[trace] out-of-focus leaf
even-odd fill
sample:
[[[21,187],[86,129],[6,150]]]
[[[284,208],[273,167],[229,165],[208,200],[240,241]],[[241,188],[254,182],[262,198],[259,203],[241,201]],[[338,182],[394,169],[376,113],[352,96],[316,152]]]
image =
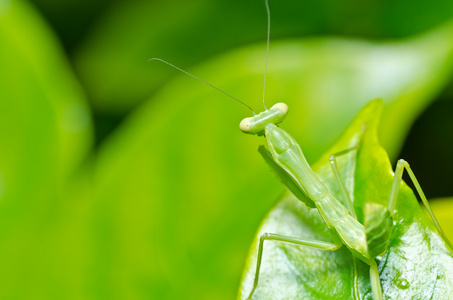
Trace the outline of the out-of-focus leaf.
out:
[[[73,50],[86,35],[90,33],[92,29],[92,25],[102,13],[117,2],[117,0],[67,0],[63,1],[43,0],[28,0],[41,14],[44,19],[46,19],[49,24],[53,29],[58,37],[63,47],[71,54]],[[125,1],[130,3],[131,1]]]
[[[436,199],[433,199],[429,202],[432,209],[443,230],[445,234],[449,239],[450,241],[453,240],[453,198],[440,198]]]
[[[144,100],[174,73],[166,66],[153,66],[144,62],[151,57],[160,57],[184,68],[200,63],[203,59],[251,42],[261,42],[265,40],[266,30],[266,19],[264,1],[243,1],[170,0],[166,1],[122,1],[106,12],[105,17],[101,19],[87,40],[80,48],[76,56],[76,65],[78,72],[89,92],[96,109],[118,114]],[[354,0],[336,1],[308,1],[292,0],[282,3],[270,1],[272,24],[271,40],[272,44],[282,38],[321,35],[341,35],[385,38],[411,35],[433,27],[452,18],[452,4],[444,0],[437,0],[415,4],[409,0],[386,2],[374,0],[358,5]]]
[[[58,274],[49,275],[46,271],[53,268],[52,261],[52,254],[48,252],[48,234],[58,206],[57,196],[68,178],[84,157],[90,145],[91,135],[90,118],[82,92],[71,74],[70,69],[53,37],[41,20],[29,6],[21,1],[0,1],[0,177],[0,266],[2,270],[0,295],[1,299],[23,299],[30,295],[41,295],[46,288],[59,289]]]
[[[118,4],[102,21],[76,56],[76,67],[81,78],[91,95],[95,109],[119,113],[146,99],[173,74],[173,69],[158,63],[147,63],[151,57],[158,57],[168,60],[177,65],[186,66],[199,62],[208,56],[238,45],[244,44],[256,35],[256,29],[265,30],[265,10],[263,5],[261,13],[254,13],[255,4],[237,1],[238,6],[233,7],[231,2],[199,0],[187,1],[176,0],[161,2],[126,2]],[[247,35],[227,35],[233,30],[238,30],[240,25],[236,22],[232,22],[231,18],[249,20],[253,30]],[[251,21],[257,18],[257,14],[261,19],[259,23]],[[229,10],[231,15],[224,11]]]
[[[384,296],[392,299],[450,299],[453,292],[453,257],[451,252],[438,234],[429,217],[424,213],[412,191],[404,183],[399,192],[394,218],[395,223],[387,250],[379,260],[380,277]],[[307,247],[268,242],[265,245],[259,283],[252,299],[353,299],[354,265],[351,253],[344,247],[334,252],[322,251]],[[337,182],[330,167],[329,158],[330,154],[355,146],[360,138],[360,148],[349,155],[339,158],[345,168],[340,168],[344,180],[349,183],[350,190],[354,198],[354,204],[359,220],[363,220],[363,212],[366,202],[371,201],[386,206],[388,201],[393,179],[392,168],[387,155],[377,142],[377,129],[382,103],[378,101],[373,101],[361,111],[335,145],[319,161],[313,169],[338,200],[342,198]],[[257,237],[266,232],[275,233],[288,236],[330,241],[328,230],[317,210],[310,210],[291,195],[286,195],[264,220]],[[255,270],[257,243],[251,253],[240,292],[239,299],[246,299],[251,291]],[[359,265],[358,290],[360,299],[372,299],[367,265],[357,260]]]
[[[2,106],[1,113],[5,115],[4,122],[12,122],[21,126],[10,126],[9,130],[38,130],[37,126],[48,124],[54,125],[55,140],[50,143],[44,140],[38,143],[49,150],[56,145],[57,152],[52,159],[59,168],[58,172],[65,177],[77,166],[85,155],[90,146],[91,134],[90,115],[82,91],[72,75],[70,68],[53,36],[32,9],[20,1],[5,1],[0,7],[1,39],[0,58],[2,59],[1,78]],[[22,138],[26,136],[37,140],[46,138],[47,131],[40,134],[27,134],[23,131],[19,134],[8,133],[2,136]],[[33,117],[45,119],[43,121],[34,120]],[[41,112],[49,114],[44,117]],[[24,150],[28,147],[17,147]],[[17,112],[9,111],[17,108]],[[20,100],[23,104],[19,105]]]
[[[442,93],[435,102],[431,104],[415,122],[411,127],[408,135],[405,140],[404,145],[399,156],[409,162],[419,181],[428,199],[453,196],[453,187],[452,183],[453,173],[453,134],[453,118],[451,117],[453,113],[453,85],[449,85]]]
[[[95,168],[95,197],[86,218],[90,219],[87,242],[92,250],[89,261],[79,276],[96,298],[132,295],[138,298],[169,299],[230,299],[235,296],[248,246],[261,219],[283,189],[255,150],[263,139],[241,134],[237,128],[239,121],[250,114],[231,99],[181,74],[127,120],[101,148]],[[290,113],[283,126],[293,133],[311,161],[338,136],[365,102],[372,98],[383,97],[389,113],[401,103],[413,106],[410,110],[401,110],[397,120],[386,118],[383,135],[393,149],[398,148],[404,133],[393,128],[407,126],[439,89],[449,75],[453,34],[449,25],[436,31],[406,41],[387,43],[373,43],[351,40],[321,38],[274,43],[271,49],[267,93],[267,102],[285,101],[290,106]],[[260,103],[264,52],[264,46],[236,50],[189,71],[249,103]]]

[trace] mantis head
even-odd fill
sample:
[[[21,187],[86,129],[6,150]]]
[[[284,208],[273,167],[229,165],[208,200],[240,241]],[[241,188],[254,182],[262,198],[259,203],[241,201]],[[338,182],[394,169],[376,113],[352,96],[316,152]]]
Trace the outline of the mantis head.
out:
[[[243,133],[262,135],[264,134],[265,126],[270,123],[275,124],[281,123],[287,115],[288,111],[288,106],[284,103],[280,102],[273,105],[271,108],[252,117],[244,118],[240,123],[239,127]]]

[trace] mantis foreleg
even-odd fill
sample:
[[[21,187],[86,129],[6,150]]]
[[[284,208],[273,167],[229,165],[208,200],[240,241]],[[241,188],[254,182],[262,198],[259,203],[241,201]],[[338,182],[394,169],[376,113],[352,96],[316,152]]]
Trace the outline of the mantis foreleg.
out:
[[[420,197],[427,211],[431,218],[439,233],[443,238],[450,250],[453,251],[453,247],[451,243],[446,236],[440,226],[434,214],[431,209],[427,199],[423,192],[419,183],[410,167],[409,163],[402,159],[400,159],[397,164],[391,191],[388,204],[388,209],[393,216],[395,209],[399,188],[401,184],[402,180],[402,176],[404,169],[406,169]]]

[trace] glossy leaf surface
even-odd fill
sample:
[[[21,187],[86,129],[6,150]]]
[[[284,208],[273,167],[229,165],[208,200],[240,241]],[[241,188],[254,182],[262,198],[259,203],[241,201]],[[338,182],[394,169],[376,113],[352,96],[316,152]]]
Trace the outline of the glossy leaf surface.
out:
[[[453,255],[438,234],[430,220],[424,213],[412,191],[403,183],[399,194],[394,217],[395,223],[390,239],[389,246],[384,255],[378,259],[381,282],[385,299],[450,299],[453,292]],[[323,251],[279,243],[268,242],[265,246],[262,268],[258,287],[252,299],[353,299],[353,262],[351,253],[344,247],[334,252]],[[371,201],[386,206],[389,197],[393,175],[392,169],[387,155],[378,142],[376,133],[382,105],[381,101],[373,101],[362,110],[337,142],[318,162],[314,167],[315,171],[331,191],[338,199],[342,198],[329,163],[328,157],[332,154],[356,145],[360,139],[359,149],[339,158],[340,171],[354,200],[354,205],[359,220],[363,221],[363,209],[366,202]],[[291,195],[286,195],[266,217],[259,231],[258,236],[265,232],[329,241],[329,235],[317,210],[309,210]],[[359,273],[358,282],[359,299],[372,299],[367,265],[357,261]],[[239,297],[244,300],[251,290],[253,277],[255,270],[256,244],[252,249]]]

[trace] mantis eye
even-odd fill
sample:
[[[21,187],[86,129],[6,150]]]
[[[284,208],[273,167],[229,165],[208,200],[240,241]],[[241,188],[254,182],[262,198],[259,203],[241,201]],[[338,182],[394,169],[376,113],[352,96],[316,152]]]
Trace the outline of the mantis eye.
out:
[[[286,115],[288,111],[288,105],[282,102],[280,102],[273,105],[271,109],[273,108],[277,108],[281,110],[283,114],[283,116],[287,116]]]
[[[241,121],[239,126],[241,131],[245,133],[248,133],[250,131],[251,125],[251,118],[249,117],[247,118],[245,118]]]

